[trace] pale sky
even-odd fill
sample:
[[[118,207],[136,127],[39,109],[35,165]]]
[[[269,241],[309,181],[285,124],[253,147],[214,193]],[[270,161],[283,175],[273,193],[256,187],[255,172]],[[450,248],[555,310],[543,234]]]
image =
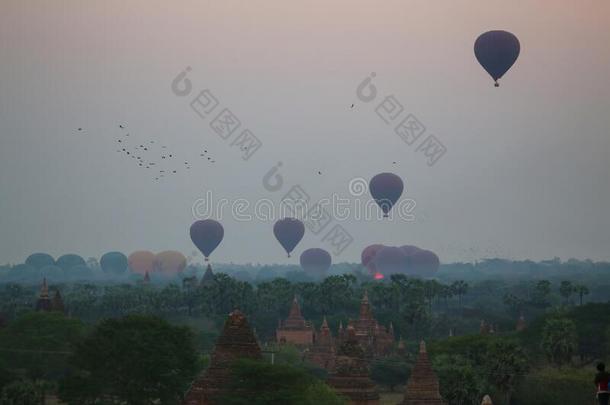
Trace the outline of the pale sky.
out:
[[[335,220],[319,236],[308,232],[289,260],[273,237],[272,223],[261,221],[240,222],[224,216],[225,239],[212,256],[215,262],[296,263],[303,249],[328,246],[321,240],[328,229],[339,222],[355,239],[334,261],[358,261],[362,248],[372,243],[413,244],[436,251],[443,263],[495,256],[518,259],[571,258],[610,260],[610,45],[610,4],[607,0],[471,1],[197,1],[1,1],[0,8],[0,263],[23,261],[31,252],[72,253],[97,257],[110,250],[194,251],[187,229],[194,220],[192,205],[210,189],[215,199],[279,200],[292,185],[299,184],[315,201],[336,193],[347,198],[349,180],[391,170],[405,182],[403,197],[416,200],[415,221]],[[416,147],[405,144],[375,112],[376,106],[387,96],[394,95],[408,113],[414,114],[447,148],[446,154],[431,168]],[[208,89],[227,107],[264,143],[248,161],[241,160],[241,151],[209,128],[213,116],[201,119],[188,104],[202,89]],[[511,30],[521,41],[521,56],[497,88],[476,61],[472,45],[479,34],[492,29]],[[155,182],[153,170],[140,168],[120,150],[119,138],[132,147],[153,140],[175,155],[177,172]],[[189,65],[193,94],[178,98],[171,90],[171,81]],[[373,71],[378,98],[367,105],[356,97],[356,87]],[[272,193],[262,186],[262,177],[280,160],[284,189]],[[212,164],[198,155],[205,149],[216,161]]]

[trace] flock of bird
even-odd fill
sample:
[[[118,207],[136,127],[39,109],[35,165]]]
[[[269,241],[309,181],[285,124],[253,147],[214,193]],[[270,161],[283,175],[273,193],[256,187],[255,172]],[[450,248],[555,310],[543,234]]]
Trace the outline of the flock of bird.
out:
[[[177,155],[170,151],[166,145],[161,145],[154,140],[140,141],[134,141],[134,139],[127,130],[127,125],[119,123],[118,128],[123,130],[123,134],[115,140],[117,147],[116,152],[122,154],[127,158],[131,160],[140,168],[146,169],[151,171],[155,181],[159,181],[166,177],[177,174],[182,170],[192,170],[192,161],[179,159]],[[208,163],[212,164],[216,162],[206,148],[200,152],[198,157]],[[80,126],[77,130],[81,133],[84,129]]]

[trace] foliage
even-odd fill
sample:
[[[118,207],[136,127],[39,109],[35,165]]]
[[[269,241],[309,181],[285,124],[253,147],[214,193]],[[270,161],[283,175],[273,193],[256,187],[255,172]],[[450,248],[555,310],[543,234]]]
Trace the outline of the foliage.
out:
[[[591,404],[593,401],[595,391],[592,381],[594,373],[593,369],[587,369],[563,368],[559,369],[550,367],[535,371],[526,376],[520,386],[515,393],[513,398],[516,404],[521,405]]]
[[[541,345],[550,360],[556,364],[560,365],[570,362],[572,355],[576,352],[577,346],[577,338],[576,326],[574,322],[568,319],[562,318],[551,318],[546,321],[543,332],[543,336]]]
[[[404,359],[398,356],[392,356],[390,357],[384,358],[374,361],[371,366],[370,375],[371,379],[379,385],[386,386],[393,392],[396,386],[404,384],[409,378],[411,366]]]
[[[98,324],[90,335],[79,344],[75,354],[71,360],[76,369],[60,386],[60,397],[68,403],[92,404],[103,398],[113,398],[134,405],[149,404],[158,399],[164,404],[177,404],[198,370],[198,361],[193,341],[193,335],[188,328],[173,326],[158,318],[132,315],[121,319],[107,319]]]
[[[42,403],[42,394],[39,388],[35,384],[30,381],[25,380],[23,381],[17,380],[7,385],[1,390],[0,397],[0,403],[4,405],[30,405]]]
[[[246,404],[251,405],[275,404],[280,405],[312,405],[317,404],[340,405],[346,403],[332,389],[300,368],[287,365],[272,365],[267,363],[250,360],[239,360],[231,368],[232,377],[228,393],[222,398],[221,403],[228,405]]]
[[[9,324],[6,328],[0,330],[0,345],[3,349],[0,353],[0,359],[10,370],[20,370],[26,376],[33,379],[39,379],[56,380],[63,376],[67,367],[68,356],[85,332],[85,327],[79,320],[65,317],[62,313],[36,313],[32,312],[22,316]]]

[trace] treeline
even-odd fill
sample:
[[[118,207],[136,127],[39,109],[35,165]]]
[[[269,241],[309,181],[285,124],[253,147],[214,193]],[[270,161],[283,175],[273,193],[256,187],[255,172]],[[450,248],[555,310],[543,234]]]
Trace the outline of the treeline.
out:
[[[382,281],[370,281],[350,273],[327,277],[320,282],[302,281],[291,281],[285,278],[277,278],[253,284],[222,273],[216,273],[212,283],[201,285],[201,278],[185,278],[176,283],[52,283],[49,289],[60,291],[68,314],[88,322],[134,314],[155,314],[171,320],[179,319],[192,325],[204,319],[219,325],[227,314],[237,308],[246,313],[261,338],[265,340],[273,338],[279,320],[286,317],[294,295],[298,297],[304,316],[318,328],[325,315],[332,330],[336,332],[340,322],[346,325],[349,318],[357,318],[362,295],[367,291],[375,315],[382,325],[393,324],[397,337],[416,340],[423,337],[439,338],[478,332],[482,319],[499,333],[513,331],[518,318],[523,315],[528,323],[554,308],[570,307],[593,301],[588,288],[579,282],[566,281],[552,282],[548,280],[511,282],[496,280],[471,283],[461,280],[446,283],[435,280],[422,280],[398,274]],[[10,320],[34,308],[40,285],[24,285],[16,283],[0,284],[0,311]],[[598,296],[598,300],[607,301],[610,294],[607,290],[604,297]]]

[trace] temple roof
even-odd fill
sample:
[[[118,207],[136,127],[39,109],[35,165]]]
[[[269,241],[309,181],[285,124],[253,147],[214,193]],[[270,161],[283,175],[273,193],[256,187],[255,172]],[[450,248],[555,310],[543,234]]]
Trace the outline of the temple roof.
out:
[[[404,398],[402,405],[444,405],[445,403],[440,395],[439,388],[439,383],[436,375],[432,369],[427,353],[425,342],[421,340],[418,358],[408,381]]]
[[[245,358],[258,360],[262,359],[261,351],[254,334],[244,314],[235,309],[228,317],[222,332],[217,341],[208,369],[196,379],[187,393],[184,404],[191,405],[216,404],[231,382],[230,367],[235,360]]]
[[[200,283],[201,286],[209,286],[215,283],[214,273],[213,273],[211,265],[208,263],[206,270],[204,274]]]
[[[39,296],[39,298],[43,299],[47,298],[47,299],[49,298],[48,287],[47,281],[45,276],[45,278],[43,278],[43,282],[41,288]]]
[[[298,303],[297,296],[295,295],[292,302],[291,308],[289,314],[288,318],[302,318],[300,308]]]

